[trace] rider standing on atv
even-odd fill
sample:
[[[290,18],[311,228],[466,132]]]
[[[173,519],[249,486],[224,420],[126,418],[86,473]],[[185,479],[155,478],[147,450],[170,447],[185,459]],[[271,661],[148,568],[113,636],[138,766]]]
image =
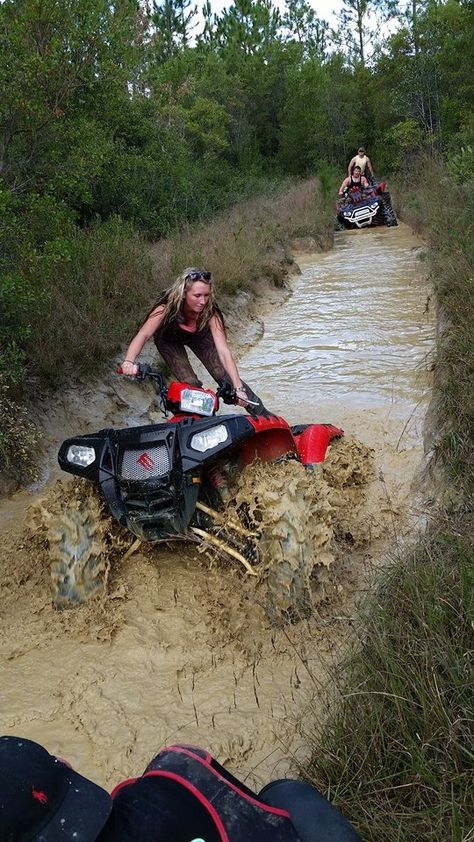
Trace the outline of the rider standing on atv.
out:
[[[352,195],[359,193],[363,190],[368,188],[369,184],[367,180],[363,175],[359,166],[355,166],[351,175],[344,179],[339,190],[339,195],[351,194]]]
[[[350,160],[348,167],[348,173],[349,177],[352,175],[356,167],[359,167],[362,175],[367,176],[370,182],[374,182],[374,174],[372,164],[365,151],[365,147],[360,146],[356,155]]]
[[[176,379],[201,388],[202,384],[192,367],[187,354],[186,347],[190,348],[220,387],[227,382],[234,391],[238,405],[247,406],[249,401],[253,402],[252,414],[261,414],[266,411],[261,401],[241,379],[235,361],[228,345],[223,315],[215,300],[214,285],[211,272],[194,267],[188,267],[178,277],[173,285],[161,293],[146,316],[140,328],[128,347],[122,366],[123,374],[134,376],[138,370],[136,359],[147,341],[152,338],[161,356]]]

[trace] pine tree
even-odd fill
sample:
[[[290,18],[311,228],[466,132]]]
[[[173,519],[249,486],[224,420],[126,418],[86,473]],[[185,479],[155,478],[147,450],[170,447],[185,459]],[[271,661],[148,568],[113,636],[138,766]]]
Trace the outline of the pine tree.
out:
[[[153,7],[150,17],[155,33],[154,37],[155,55],[160,62],[167,60],[189,44],[191,32],[194,27],[193,20],[197,12],[197,6],[192,4],[192,0],[163,0],[162,4],[154,0]]]
[[[366,47],[375,41],[381,24],[396,15],[398,10],[398,0],[342,0],[342,7],[339,17],[341,26],[338,33],[339,41],[345,44],[354,58],[355,62],[365,66],[366,60]]]

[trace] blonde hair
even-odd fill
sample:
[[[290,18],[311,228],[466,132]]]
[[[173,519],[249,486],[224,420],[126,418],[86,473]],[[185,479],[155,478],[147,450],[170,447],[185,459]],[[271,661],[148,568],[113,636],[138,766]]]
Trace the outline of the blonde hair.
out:
[[[199,275],[206,271],[196,267],[187,267],[180,274],[172,285],[161,293],[148,313],[143,323],[154,313],[156,309],[163,306],[165,311],[160,330],[176,318],[182,309],[186,294],[191,287],[197,282],[201,282],[209,286],[210,294],[205,306],[197,321],[197,330],[200,331],[204,329],[213,315],[217,314],[224,328],[224,320],[221,312],[215,300],[215,291],[212,275],[207,279],[200,277],[192,279],[192,274]]]

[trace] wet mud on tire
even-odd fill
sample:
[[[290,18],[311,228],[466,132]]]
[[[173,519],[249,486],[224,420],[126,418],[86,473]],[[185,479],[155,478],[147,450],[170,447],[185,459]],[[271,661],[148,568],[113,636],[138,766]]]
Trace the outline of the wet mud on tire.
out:
[[[53,605],[60,610],[86,603],[94,596],[105,595],[113,537],[117,530],[110,516],[106,514],[105,506],[94,486],[85,481],[75,480],[69,483],[59,481],[39,500],[29,508],[26,521],[28,529],[39,545],[43,545],[45,555],[50,564],[51,585]],[[121,542],[116,540],[116,546]]]
[[[329,566],[333,558],[330,548],[332,533],[330,507],[327,499],[328,490],[323,479],[315,474],[306,470],[298,461],[292,459],[272,464],[256,463],[247,467],[238,478],[238,487],[236,491],[236,505],[246,511],[251,527],[259,531],[260,585],[265,591],[262,599],[271,622],[276,625],[309,617],[312,611],[312,594],[311,577],[315,568]]]
[[[392,206],[391,200],[389,196],[384,196],[382,202],[382,215],[384,223],[389,227],[398,226],[398,221],[395,213]]]
[[[100,528],[93,511],[88,507],[81,506],[77,509],[63,512],[53,527],[48,530],[47,537],[52,559],[51,570],[53,603],[58,609],[87,602],[90,598],[104,590],[106,573],[108,569],[105,543],[100,535]]]

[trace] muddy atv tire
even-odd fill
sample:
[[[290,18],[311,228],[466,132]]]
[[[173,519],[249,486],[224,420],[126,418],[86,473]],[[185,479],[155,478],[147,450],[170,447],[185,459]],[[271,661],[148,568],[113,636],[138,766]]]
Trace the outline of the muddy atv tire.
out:
[[[239,490],[237,499],[247,507],[251,523],[260,534],[258,547],[264,596],[262,601],[268,617],[273,625],[280,626],[288,622],[295,622],[309,617],[313,609],[311,576],[316,566],[330,565],[332,558],[329,548],[332,535],[330,519],[330,508],[326,496],[326,483],[305,469],[301,463],[295,460],[289,460],[278,463],[252,465],[247,468],[247,476]]]
[[[398,225],[398,221],[396,217],[395,213],[392,207],[390,199],[384,197],[382,201],[382,217],[385,225],[389,227],[393,227]]]
[[[314,509],[314,491],[313,476],[298,462],[292,460],[274,466],[266,478],[266,497],[272,500],[272,517],[263,530],[259,544],[260,554],[267,566],[266,587],[266,612],[273,625],[280,626],[287,622],[293,623],[311,616],[313,609],[311,577],[314,569],[320,560],[318,556],[318,539],[315,543],[314,527],[309,526],[309,521],[319,516]],[[319,538],[323,533],[323,543],[326,549],[332,533],[327,523],[320,523],[316,532]]]
[[[113,534],[113,520],[106,512],[102,499],[95,487],[83,480],[73,480],[66,483],[60,479],[38,500],[29,507],[26,520],[26,526],[33,540],[38,541],[38,548],[46,549],[46,558],[50,566],[53,603],[57,608],[65,608],[84,603],[105,588],[111,550],[116,546],[120,546],[120,536]]]
[[[277,525],[277,534],[265,532],[260,542],[260,550],[266,554],[271,553],[271,559],[266,579],[266,612],[273,626],[281,626],[285,621],[294,622],[309,618],[313,609],[310,579],[313,568],[312,552],[308,542],[303,539],[302,524],[295,523],[288,513],[283,515]]]
[[[108,567],[106,559],[106,548],[101,529],[97,519],[97,512],[86,502],[76,509],[67,509],[58,516],[54,525],[48,531],[47,536],[52,560],[51,569],[53,604],[60,609],[85,603],[92,597],[104,591]]]

